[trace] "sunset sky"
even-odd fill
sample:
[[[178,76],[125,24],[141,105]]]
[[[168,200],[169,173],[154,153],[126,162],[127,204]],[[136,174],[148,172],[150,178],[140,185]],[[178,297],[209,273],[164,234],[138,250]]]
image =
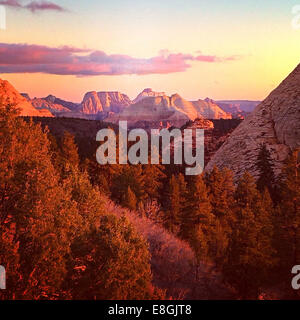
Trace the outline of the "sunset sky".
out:
[[[9,0],[0,2],[7,7],[7,29],[0,31],[0,78],[9,80],[19,91],[28,93],[32,96],[42,97],[50,94],[79,103],[86,91],[120,91],[127,94],[132,98],[145,88],[150,87],[157,91],[164,91],[168,94],[177,93],[190,100],[208,97],[215,99],[262,99],[288,75],[300,61],[300,29],[293,29],[291,23],[293,18],[292,7],[300,4],[300,0],[209,0],[112,0],[108,1],[90,0],[68,0],[54,1]]]

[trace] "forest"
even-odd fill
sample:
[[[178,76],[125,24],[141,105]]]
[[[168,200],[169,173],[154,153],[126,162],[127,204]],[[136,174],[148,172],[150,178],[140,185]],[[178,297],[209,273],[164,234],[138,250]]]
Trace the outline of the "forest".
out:
[[[0,291],[0,299],[50,299],[54,300],[81,299],[129,300],[140,299],[299,299],[299,293],[291,288],[291,270],[300,258],[300,172],[298,151],[291,152],[280,175],[275,175],[266,146],[262,144],[256,164],[259,175],[257,181],[247,172],[243,172],[237,180],[229,169],[215,167],[211,172],[196,176],[184,176],[184,166],[174,165],[100,165],[96,162],[96,130],[105,125],[99,121],[86,131],[95,132],[94,138],[76,139],[74,133],[78,127],[68,130],[56,130],[31,119],[18,117],[18,109],[10,105],[2,105],[0,110],[0,265],[5,266],[7,275],[7,290]],[[68,121],[68,126],[76,124],[76,119],[51,119],[58,122]]]

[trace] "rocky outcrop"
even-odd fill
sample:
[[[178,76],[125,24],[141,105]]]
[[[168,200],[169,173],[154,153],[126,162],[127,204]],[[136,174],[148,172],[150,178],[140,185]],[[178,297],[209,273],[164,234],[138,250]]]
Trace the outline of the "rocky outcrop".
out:
[[[218,151],[211,160],[207,166],[206,170],[209,171],[216,165],[218,167],[227,167],[233,171],[237,179],[240,176],[247,170],[255,177],[257,177],[257,173],[256,163],[261,144],[265,144],[270,151],[276,175],[281,172],[282,165],[291,150],[300,149],[300,64],[296,69],[260,104],[255,109],[234,131],[229,138]]]
[[[118,113],[131,104],[131,101],[128,96],[119,92],[97,92],[93,91],[85,94],[79,111],[83,113],[91,115],[103,114],[108,114],[109,112]]]
[[[52,114],[47,110],[38,110],[32,105],[30,101],[29,101],[16,90],[8,81],[0,79],[0,98],[2,103],[6,103],[11,104],[15,106],[21,110],[20,115],[23,116],[35,116],[48,117],[52,117]]]
[[[205,119],[197,119],[194,121],[190,121],[187,123],[181,128],[182,130],[187,129],[199,129],[210,130],[214,129],[214,124],[212,121]]]
[[[229,119],[233,118],[231,114],[226,112],[219,107],[212,99],[207,98],[204,100],[192,101],[192,103],[196,109],[199,115],[200,115],[207,119]]]
[[[166,92],[156,92],[154,91],[150,88],[146,88],[134,99],[132,103],[134,104],[140,101],[145,98],[150,97],[158,97],[167,95],[164,93]]]

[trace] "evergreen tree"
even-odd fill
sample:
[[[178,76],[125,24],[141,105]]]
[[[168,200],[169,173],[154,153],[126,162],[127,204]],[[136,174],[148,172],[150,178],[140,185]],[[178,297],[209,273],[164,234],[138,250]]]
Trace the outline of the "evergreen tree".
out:
[[[272,242],[273,230],[271,216],[272,215],[269,195],[266,193],[263,198],[259,194],[252,176],[247,172],[240,178],[235,195],[236,201],[236,221],[229,241],[226,260],[224,261],[222,269],[225,280],[233,286],[237,290],[238,296],[244,299],[249,298],[257,298],[261,287],[268,284],[268,275],[274,266],[274,259],[275,253],[272,246]]]
[[[71,247],[72,248],[69,263],[69,273],[64,284],[66,290],[70,290],[71,296],[76,299],[121,300],[144,299],[162,299],[164,296],[162,291],[154,288],[151,283],[152,279],[150,264],[150,256],[145,242],[135,231],[125,218],[118,219],[112,215],[105,215],[100,218],[99,224],[99,228],[92,228],[87,234],[83,234],[74,240]]]
[[[265,144],[262,144],[259,152],[256,164],[259,174],[259,176],[257,182],[257,187],[260,192],[263,192],[266,187],[267,187],[271,195],[273,195],[275,188],[275,176],[274,174],[272,161],[270,152],[267,148]]]
[[[185,203],[185,206],[182,211],[181,218],[181,225],[180,236],[184,239],[189,240],[193,238],[198,225],[201,225],[203,233],[208,233],[213,217],[211,211],[211,206],[204,181],[202,176],[193,176],[188,187],[187,195]]]
[[[243,208],[248,208],[246,207],[253,209],[257,207],[256,204],[258,203],[259,199],[259,193],[254,179],[250,174],[249,172],[245,172],[241,178],[239,179],[235,194],[235,199],[238,205]]]
[[[177,177],[178,184],[179,188],[180,200],[180,213],[179,220],[186,204],[187,190],[187,184],[185,180],[184,175],[181,173],[179,173]]]
[[[282,173],[280,187],[281,202],[278,207],[277,214],[275,218],[276,236],[275,241],[277,250],[279,254],[279,271],[282,276],[281,278],[286,280],[285,276],[290,272],[291,266],[298,264],[300,257],[300,181],[299,151],[295,150],[286,161]]]
[[[179,218],[181,206],[181,198],[179,186],[178,182],[175,176],[173,174],[170,180],[167,192],[165,196],[166,198],[165,202],[166,200],[164,219],[164,225],[166,229],[172,232],[176,232],[179,221]]]
[[[206,175],[206,180],[208,191],[209,196],[212,207],[212,212],[220,221],[225,230],[229,233],[231,232],[231,228],[234,221],[233,211],[234,201],[234,195],[235,189],[233,179],[233,175],[231,171],[227,169],[220,170],[215,166],[210,173]]]
[[[131,189],[130,186],[128,186],[124,201],[122,202],[123,206],[128,208],[130,210],[136,210],[137,206],[137,200],[135,195]]]
[[[70,132],[65,132],[62,139],[61,151],[64,161],[73,166],[73,167],[77,167],[79,165],[79,161],[78,148],[75,142],[74,136],[69,133]]]

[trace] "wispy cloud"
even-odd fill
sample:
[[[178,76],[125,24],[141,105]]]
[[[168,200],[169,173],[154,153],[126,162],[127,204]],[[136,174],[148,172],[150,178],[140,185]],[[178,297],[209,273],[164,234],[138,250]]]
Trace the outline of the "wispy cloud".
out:
[[[7,0],[3,1],[0,1],[0,5],[2,5],[7,6],[12,8],[29,10],[34,13],[34,12],[43,11],[61,11],[59,12],[67,11],[66,9],[52,2],[48,1],[32,1],[27,4],[22,4],[20,0]]]
[[[15,0],[7,0],[5,1],[0,1],[0,5],[8,6],[10,7],[21,8],[22,6],[19,1]]]
[[[94,51],[86,49],[81,49],[69,47],[62,47],[56,48],[45,46],[22,44],[14,44],[0,43],[0,73],[43,73],[61,75],[90,76],[105,75],[125,75],[134,74],[138,75],[155,74],[165,74],[185,71],[191,67],[191,62],[220,63],[240,59],[240,56],[221,57],[213,55],[197,55],[177,53],[162,52],[157,56],[149,58],[137,58],[126,55],[118,54],[113,54],[109,55],[102,51]]]

